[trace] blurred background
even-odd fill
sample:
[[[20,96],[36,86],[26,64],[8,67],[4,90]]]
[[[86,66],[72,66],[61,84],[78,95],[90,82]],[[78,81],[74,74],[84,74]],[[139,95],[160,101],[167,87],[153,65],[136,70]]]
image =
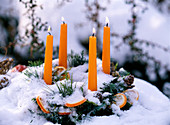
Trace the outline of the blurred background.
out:
[[[4,57],[6,58],[11,57],[15,59],[15,64],[23,64],[27,66],[28,60],[44,60],[45,41],[47,34],[47,29],[49,25],[52,27],[52,34],[54,37],[54,59],[58,57],[58,48],[60,36],[60,31],[61,17],[63,16],[68,26],[68,54],[72,50],[77,53],[80,53],[83,49],[88,56],[88,38],[92,33],[92,27],[96,28],[98,58],[101,58],[102,52],[103,27],[105,26],[105,17],[107,16],[110,22],[109,25],[111,29],[111,59],[114,63],[118,62],[119,68],[122,67],[128,71],[136,77],[146,80],[154,85],[166,95],[170,98],[170,0],[92,0],[53,0],[49,1],[45,0],[1,0],[0,5],[0,62]]]

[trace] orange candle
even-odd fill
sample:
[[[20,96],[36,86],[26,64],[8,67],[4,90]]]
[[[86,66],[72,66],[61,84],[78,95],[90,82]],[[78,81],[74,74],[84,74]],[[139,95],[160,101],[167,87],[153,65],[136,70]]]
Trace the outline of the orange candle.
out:
[[[92,91],[97,91],[97,70],[96,55],[96,37],[94,36],[95,30],[93,27],[93,35],[89,37],[89,60],[88,75],[88,89]]]
[[[103,72],[107,74],[110,74],[110,27],[108,27],[108,23],[109,23],[108,17],[106,17],[106,26],[104,27],[103,40],[103,45],[102,60],[102,64]]]
[[[52,83],[52,63],[53,49],[53,37],[50,33],[50,28],[49,26],[48,31],[49,35],[47,35],[46,46],[45,53],[45,57],[44,72],[44,81],[47,83],[45,84],[51,85]]]
[[[63,16],[62,18],[63,24],[61,24],[60,37],[59,53],[59,66],[63,66],[63,67],[67,68],[67,24],[65,22]]]

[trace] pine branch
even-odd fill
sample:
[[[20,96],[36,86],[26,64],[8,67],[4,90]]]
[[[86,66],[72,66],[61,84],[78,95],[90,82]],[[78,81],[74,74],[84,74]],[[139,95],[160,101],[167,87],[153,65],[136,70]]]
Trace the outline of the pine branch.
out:
[[[44,63],[42,62],[44,61],[39,60],[37,61],[28,61],[28,64],[30,67],[39,66]]]
[[[25,70],[24,75],[25,75],[29,78],[33,77],[36,78],[40,78],[42,77],[38,74],[37,70],[34,70],[33,72],[30,70]]]
[[[56,83],[56,85],[58,89],[60,94],[62,94],[63,97],[69,96],[74,92],[75,88],[76,87],[73,87],[72,83],[73,84],[72,80],[65,80],[65,82],[64,83],[60,82],[58,86],[58,83]],[[71,77],[71,79],[72,79],[72,78]]]
[[[69,55],[68,56],[69,66],[71,67],[75,67],[81,65],[82,65],[87,62],[89,61],[84,57],[84,51],[82,51],[80,55],[75,53],[71,50],[71,54]]]

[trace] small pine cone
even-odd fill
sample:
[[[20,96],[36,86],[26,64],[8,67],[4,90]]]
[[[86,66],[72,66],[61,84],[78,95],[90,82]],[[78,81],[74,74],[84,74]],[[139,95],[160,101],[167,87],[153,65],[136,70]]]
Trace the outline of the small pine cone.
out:
[[[10,59],[7,59],[3,61],[0,62],[0,74],[6,74],[11,67],[13,63],[13,59],[12,58],[8,58]]]
[[[97,93],[95,97],[97,97],[100,101],[101,103],[103,99],[103,98],[101,93]]]
[[[129,86],[131,86],[133,84],[134,80],[134,76],[132,75],[128,75],[130,76],[127,76],[123,79],[125,83]]]
[[[5,87],[9,84],[10,81],[9,78],[4,75],[0,75],[0,89],[4,88]]]

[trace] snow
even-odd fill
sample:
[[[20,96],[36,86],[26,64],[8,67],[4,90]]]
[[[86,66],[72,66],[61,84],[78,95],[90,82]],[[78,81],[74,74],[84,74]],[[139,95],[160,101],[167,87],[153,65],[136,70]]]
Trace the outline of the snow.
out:
[[[163,87],[163,92],[168,96],[169,96],[170,99],[170,82],[166,82]]]
[[[126,111],[123,112],[123,111],[118,110],[118,113],[121,114],[121,117],[119,117],[115,115],[109,116],[95,117],[90,121],[86,121],[82,124],[84,125],[88,124],[89,125],[104,125],[108,124],[121,125],[137,125],[135,124],[142,125],[169,125],[170,123],[169,114],[170,116],[170,110],[169,105],[170,107],[170,102],[168,98],[159,91],[158,89],[147,82],[137,78],[136,77],[134,82],[135,86],[135,89],[137,89],[139,93],[139,101],[134,104],[130,110]]]
[[[92,102],[96,103],[98,106],[100,103],[99,99],[95,98],[96,92],[95,91],[93,92],[89,90],[88,89],[87,96],[86,94],[85,98]]]
[[[95,27],[93,23],[89,21],[86,17],[85,9],[85,1],[73,0],[68,2],[64,2],[64,5],[60,6],[59,7],[59,3],[63,0],[58,0],[57,2],[53,1],[49,2],[45,0],[37,1],[37,5],[42,5],[44,9],[42,10],[37,8],[36,14],[41,17],[43,22],[47,21],[52,28],[52,34],[54,37],[54,46],[60,45],[59,44],[61,18],[63,15],[68,25],[68,53],[70,53],[70,50],[74,50],[76,52],[80,52],[84,48],[80,45],[80,41],[88,38],[91,33],[93,27]],[[135,8],[135,12],[139,14],[140,20],[137,26],[137,32],[136,37],[140,39],[151,41],[159,44],[165,47],[170,48],[170,37],[169,33],[170,25],[169,26],[170,19],[169,15],[164,14],[160,13],[156,8],[149,3],[142,2],[141,0],[134,1],[141,5]],[[102,26],[103,26],[105,21],[105,17],[108,16],[110,24],[111,32],[116,32],[121,35],[125,35],[129,30],[129,26],[127,20],[131,18],[130,15],[131,8],[129,5],[125,4],[124,0],[115,0],[110,2],[106,1],[98,1],[103,7],[107,6],[106,11],[101,11],[99,17],[99,21],[103,23]],[[27,17],[22,15],[26,12],[25,6],[18,1],[4,0],[2,1],[3,5],[2,10],[6,10],[8,8],[15,8],[12,10],[17,10],[14,15],[19,16],[19,26],[18,28],[20,36],[24,35],[26,25],[27,25],[28,21]],[[119,38],[111,38],[111,57],[118,61],[120,65],[126,60],[128,55],[131,55],[129,46],[126,45],[122,45],[119,50],[115,49],[114,46],[118,45],[122,40]],[[170,57],[170,53],[157,48],[148,47],[144,45],[142,45],[144,52],[149,52],[149,55],[155,57],[155,59],[160,60],[163,65],[169,64],[168,68],[170,68],[170,59],[166,57]],[[18,44],[15,48],[16,51],[19,51],[20,54],[25,57],[30,55],[26,51],[28,50],[29,46],[21,48]],[[149,71],[152,70],[152,65],[151,63],[148,69],[149,79],[153,82],[157,76]],[[47,32],[40,32],[39,37],[45,41],[46,39]],[[146,7],[149,9],[145,13],[141,13],[141,7]],[[102,42],[103,31],[103,27],[100,31],[100,39]],[[78,23],[82,23],[85,25],[82,27],[77,27]],[[3,39],[3,35],[0,36],[2,40]],[[29,40],[24,42],[29,43]],[[141,75],[137,72],[139,76]],[[163,69],[160,70],[163,71]]]
[[[85,99],[83,98],[85,97],[83,97],[81,92],[78,90],[76,90],[72,95],[67,98],[66,99],[66,103],[72,104],[77,103]]]
[[[47,86],[43,80],[37,79],[33,77],[29,78],[22,73],[17,72],[15,73],[10,73],[10,70],[7,75],[11,78],[11,83],[7,87],[0,90],[0,125],[28,125],[32,124],[37,125],[53,125],[53,123],[47,121],[44,118],[30,113],[28,110],[29,109],[36,111],[38,106],[33,102],[31,100],[39,95],[41,95],[44,99],[46,96],[42,94],[47,91],[50,92],[54,91],[58,91],[56,85]],[[113,104],[112,107],[115,110],[116,114],[111,116],[94,117],[90,120],[84,121],[83,125],[89,124],[90,125],[103,125],[107,124],[122,125],[144,125],[170,125],[170,118],[169,120],[170,113],[170,102],[168,98],[164,95],[155,87],[149,83],[140,79],[135,78],[135,88],[139,93],[139,101],[135,102],[133,106],[127,111],[121,111],[117,106]],[[43,21],[48,21],[52,28],[52,35],[54,35],[54,44],[55,46],[59,44],[59,33],[60,29],[61,17],[64,16],[66,21],[68,25],[68,53],[72,49],[77,52],[79,52],[83,49],[79,43],[79,39],[83,39],[88,37],[91,31],[93,24],[87,20],[82,12],[85,8],[83,2],[79,0],[75,0],[70,3],[66,3],[64,7],[56,8],[57,4],[53,2],[48,2],[44,0],[40,1],[36,1],[40,4],[43,4],[44,10],[38,10],[37,14],[41,16]],[[144,39],[158,43],[164,44],[165,47],[170,47],[170,40],[169,31],[170,27],[169,23],[170,19],[168,16],[164,16],[151,6],[149,4],[146,13],[140,15],[141,19],[138,26],[137,35],[138,38]],[[123,2],[125,1],[115,0],[108,5],[106,1],[101,3],[103,6],[107,4],[108,8],[105,12],[101,13],[99,20],[104,22],[106,16],[108,16],[111,24],[111,31],[117,32],[121,34],[126,34],[129,28],[127,21],[130,17],[130,7]],[[71,69],[70,68],[69,72],[72,76],[74,81],[74,85],[81,87],[83,84],[85,89],[87,89],[88,75],[87,71],[88,69],[88,63]],[[98,89],[103,86],[102,83],[104,82],[108,82],[114,78],[109,75],[103,73],[101,67],[101,60],[97,60],[97,75]],[[122,46],[119,51],[111,48],[111,56],[115,58],[121,64],[124,60],[129,50],[128,46]],[[150,50],[151,48],[146,49],[146,46],[144,51],[148,51],[158,59],[162,60],[163,63],[166,64],[170,62],[170,61],[166,58],[170,56],[169,53],[165,53],[156,49]],[[25,12],[25,8],[17,1],[15,4],[17,4],[20,11],[20,16],[19,33],[22,34],[24,33],[25,27],[28,21],[22,14]],[[87,91],[86,98],[98,104],[99,102],[96,98],[92,98],[95,92]],[[38,71],[38,73],[42,78],[43,65],[39,67],[30,68],[27,70],[34,70]],[[60,98],[59,94],[55,94],[54,98],[53,103],[58,103],[63,104],[64,102]],[[24,57],[26,48],[21,48],[17,45],[16,50],[17,48]],[[120,43],[120,39],[116,38],[111,40],[113,41],[112,45],[114,46]],[[75,25],[81,22],[85,23],[85,27],[79,28],[75,28]],[[46,31],[39,34],[41,39],[45,40],[47,35]],[[53,64],[55,65],[59,61],[54,59]],[[166,89],[169,88],[169,83],[166,84]],[[102,28],[100,32],[102,34]],[[166,93],[169,93],[168,89]],[[106,96],[109,93],[105,93]],[[116,116],[120,114],[120,117]],[[139,11],[138,9],[134,11]],[[72,8],[76,7],[76,9]]]
[[[50,92],[48,97],[43,93],[49,93],[45,91],[53,92],[54,91],[58,91],[56,85],[46,85],[44,81],[40,79],[33,77],[29,78],[22,73],[18,72],[12,73],[10,71],[6,74],[11,78],[11,83],[6,87],[0,90],[0,125],[31,125],[29,124],[38,125],[53,125],[53,123],[49,122],[42,117],[35,114],[31,114],[28,110],[29,109],[33,111],[37,111],[37,105],[31,99],[40,96],[44,99],[46,98],[50,98]],[[170,125],[170,118],[169,120],[170,113],[170,100],[164,95],[154,86],[147,82],[137,78],[135,78],[134,85],[135,83],[135,88],[139,93],[139,100],[135,102],[131,108],[127,111],[123,111],[117,106],[113,104],[111,107],[115,110],[116,115],[107,116],[103,116],[99,117],[99,116],[92,117],[92,119],[83,121],[82,125],[87,125],[85,124],[94,125],[99,125],[97,124],[103,125],[107,124],[122,125],[137,125],[135,124],[141,125],[145,124],[146,125]],[[84,89],[87,89],[88,74],[85,72],[88,64],[84,64],[77,67],[71,68],[70,73],[73,73],[73,84],[79,87],[83,86]],[[98,82],[98,88],[101,87],[103,82],[108,82],[114,78],[109,75],[105,75],[107,74],[102,73],[101,66],[101,60],[97,59],[97,66],[98,74],[97,78]],[[91,98],[97,93],[86,90],[86,98],[92,101],[97,104],[100,102],[95,98]],[[30,68],[25,70],[22,72],[26,72],[26,70],[36,70],[39,75],[40,75],[43,69],[43,65],[37,67],[28,67]],[[53,100],[58,101],[57,103],[63,104],[66,102],[60,101],[60,94],[55,94]],[[79,91],[75,91],[76,97],[78,98],[82,97],[82,93]],[[54,60],[53,65],[58,62],[58,60]],[[83,80],[78,78],[81,73],[80,78],[84,78]],[[103,94],[108,96],[108,93]],[[85,66],[86,68],[81,68]],[[79,75],[74,75],[78,73]]]

